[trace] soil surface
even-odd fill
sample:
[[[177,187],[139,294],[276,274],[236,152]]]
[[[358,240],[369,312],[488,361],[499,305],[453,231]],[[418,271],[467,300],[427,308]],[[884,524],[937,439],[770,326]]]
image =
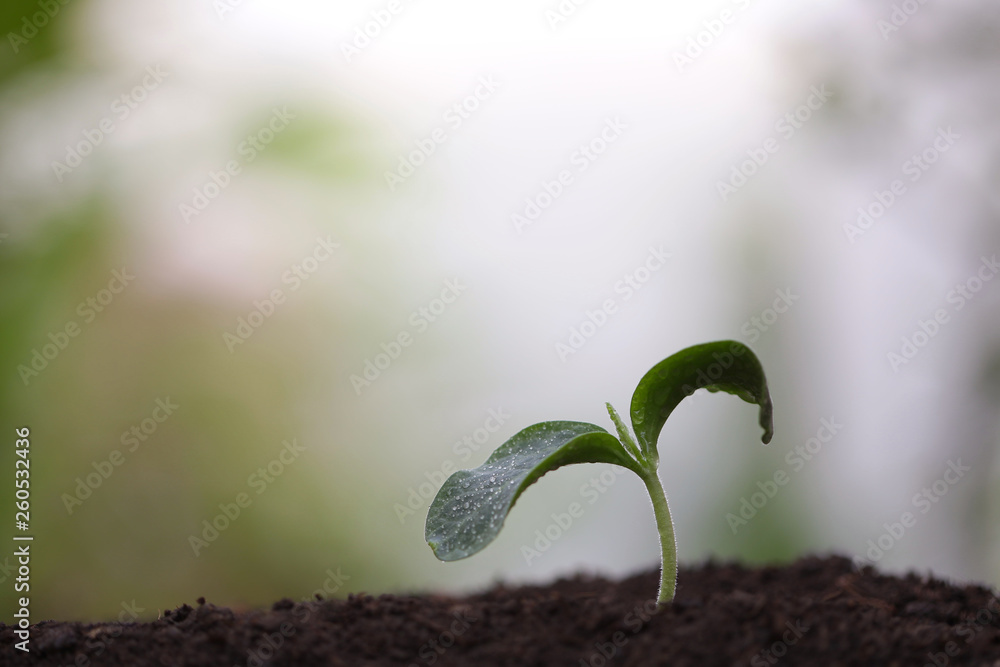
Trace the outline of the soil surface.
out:
[[[913,574],[903,577],[883,576],[872,570],[856,571],[848,559],[809,557],[785,567],[749,568],[737,565],[709,563],[696,569],[681,569],[675,604],[657,612],[654,600],[659,573],[650,572],[619,581],[579,576],[544,586],[509,587],[501,585],[468,597],[367,595],[305,603],[281,600],[269,609],[237,612],[199,600],[195,607],[183,605],[153,622],[80,624],[49,621],[32,626],[30,655],[14,649],[13,627],[0,625],[0,665],[87,666],[93,665],[278,666],[482,665],[600,667],[615,665],[823,665],[934,666],[955,665],[1000,666],[1000,602],[987,587],[961,586]]]

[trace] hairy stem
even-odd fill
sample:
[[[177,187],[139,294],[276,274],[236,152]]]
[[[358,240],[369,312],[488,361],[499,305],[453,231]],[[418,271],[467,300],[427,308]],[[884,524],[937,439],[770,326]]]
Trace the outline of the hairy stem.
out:
[[[668,502],[657,472],[655,468],[648,469],[642,477],[652,502],[661,542],[661,558],[662,562],[661,579],[658,597],[658,604],[662,606],[668,604],[673,600],[676,588],[677,570],[677,553],[673,522],[670,513]]]
[[[648,456],[644,456],[634,438],[614,408],[610,403],[606,403],[607,410],[615,426],[622,444],[636,460],[643,471],[641,475],[652,502],[660,538],[662,567],[660,586],[658,596],[658,606],[667,605],[672,601],[675,593],[677,574],[677,551],[673,524],[667,499],[657,472],[658,458],[653,451]]]

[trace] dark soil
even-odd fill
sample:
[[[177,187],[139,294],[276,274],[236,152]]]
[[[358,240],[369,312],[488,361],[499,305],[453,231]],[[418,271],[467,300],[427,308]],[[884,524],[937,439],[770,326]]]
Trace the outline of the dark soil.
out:
[[[0,665],[180,665],[191,666],[326,665],[349,666],[414,665],[523,666],[686,665],[935,665],[1000,665],[1000,602],[986,587],[962,586],[912,574],[901,578],[854,570],[849,559],[805,558],[787,567],[750,568],[710,563],[696,569],[681,569],[675,604],[656,613],[654,601],[659,574],[653,571],[616,582],[580,576],[543,587],[498,587],[469,597],[366,595],[304,604],[282,599],[267,610],[239,612],[199,601],[197,608],[184,605],[149,623],[68,623],[48,621],[33,625],[30,656],[14,649],[12,627],[0,625]]]

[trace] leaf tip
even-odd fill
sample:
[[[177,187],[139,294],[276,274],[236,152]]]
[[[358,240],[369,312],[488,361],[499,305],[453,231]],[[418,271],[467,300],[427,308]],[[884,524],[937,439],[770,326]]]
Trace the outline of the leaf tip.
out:
[[[762,435],[762,442],[765,446],[770,443],[772,439],[774,430],[773,423],[773,405],[768,395],[763,403],[760,404],[760,417],[759,422],[764,431]]]
[[[434,555],[437,559],[442,561],[446,561],[439,552],[440,542],[436,541],[430,541],[430,539],[427,543]]]

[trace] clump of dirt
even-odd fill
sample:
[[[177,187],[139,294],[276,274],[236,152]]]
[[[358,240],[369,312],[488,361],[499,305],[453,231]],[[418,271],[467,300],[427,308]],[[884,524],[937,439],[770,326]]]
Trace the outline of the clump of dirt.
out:
[[[478,665],[605,667],[609,665],[851,665],[994,665],[1000,667],[1000,602],[988,588],[972,585],[959,586],[915,574],[899,577],[882,575],[869,568],[857,572],[849,559],[808,557],[784,567],[750,568],[735,564],[709,563],[695,569],[681,569],[675,603],[658,611],[654,600],[659,572],[649,572],[618,581],[579,576],[544,586],[501,586],[462,598],[442,595],[352,595],[346,599],[298,603],[285,599],[268,609],[239,612],[199,601],[197,608],[184,605],[149,623],[68,623],[47,620],[32,627],[31,654],[15,650],[13,627],[0,625],[0,664],[73,667],[154,665],[275,667],[289,665],[370,666]]]

